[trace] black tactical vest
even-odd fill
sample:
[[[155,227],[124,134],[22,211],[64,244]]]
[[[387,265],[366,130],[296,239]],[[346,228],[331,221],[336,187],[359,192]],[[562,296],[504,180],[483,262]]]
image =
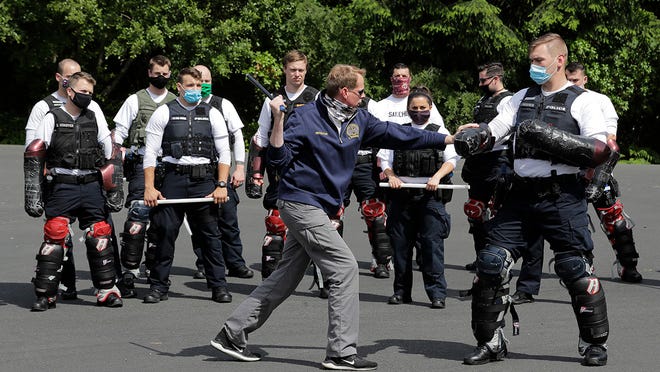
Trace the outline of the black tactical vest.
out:
[[[164,131],[162,141],[163,156],[169,156],[179,159],[183,156],[187,156],[202,157],[214,160],[216,153],[212,129],[209,114],[211,107],[208,103],[202,102],[190,111],[183,107],[176,100],[167,103],[170,115],[168,123]]]
[[[87,109],[83,109],[79,117],[75,120],[61,108],[54,108],[51,112],[54,116],[54,128],[50,143],[47,150],[47,162],[49,168],[54,167],[73,169],[95,169],[103,164],[104,157],[102,152],[102,148],[98,141],[98,130],[97,123],[94,112]]]
[[[55,108],[63,106],[64,104],[63,102],[57,99],[53,96],[51,95],[49,95],[43,99],[47,104],[49,108],[49,110],[51,110]]]
[[[393,170],[398,176],[419,177],[431,177],[436,173],[443,163],[443,152],[436,149],[418,149],[416,150],[395,150],[393,158]],[[428,124],[425,128],[425,130],[437,132],[440,126],[433,124]],[[409,122],[403,126],[412,126]]]
[[[587,91],[576,86],[571,86],[563,90],[549,96],[543,96],[540,86],[535,86],[528,89],[525,96],[520,104],[517,114],[516,122],[516,126],[528,119],[538,119],[547,125],[573,134],[580,135],[580,130],[576,120],[572,116],[570,110],[574,101],[578,96]],[[561,163],[562,162],[546,153],[539,151],[526,143],[520,138],[516,134],[514,156],[516,158],[530,158],[544,160],[548,160]]]
[[[146,133],[146,127],[149,120],[155,110],[160,106],[172,101],[177,97],[169,91],[164,99],[158,103],[154,102],[150,95],[145,88],[136,93],[138,101],[138,112],[130,127],[126,145],[129,147],[132,146],[136,146],[141,147],[145,145]]]
[[[513,93],[509,91],[505,91],[496,96],[483,96],[477,103],[473,111],[473,117],[475,123],[487,123],[494,119],[498,114],[497,108],[503,98],[508,97],[513,95]]]
[[[281,94],[284,99],[286,110],[284,121],[285,122],[292,113],[294,109],[302,106],[314,100],[319,91],[313,87],[307,86],[296,99],[292,101],[289,99],[284,87],[282,87],[277,91],[276,95]]]

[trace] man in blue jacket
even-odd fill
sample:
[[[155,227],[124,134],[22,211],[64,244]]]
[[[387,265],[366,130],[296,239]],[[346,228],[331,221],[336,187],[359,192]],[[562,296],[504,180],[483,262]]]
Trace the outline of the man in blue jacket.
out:
[[[277,204],[283,220],[289,228],[282,259],[277,269],[233,312],[211,344],[223,353],[243,361],[258,361],[260,356],[252,353],[246,348],[248,334],[259,328],[276,308],[292,293],[302,279],[311,259],[329,283],[329,320],[326,358],[322,363],[323,368],[339,370],[375,370],[378,364],[358,357],[356,348],[359,326],[359,291],[357,262],[350,249],[333,226],[329,217],[335,215],[340,208],[355,165],[358,151],[361,145],[395,149],[443,148],[453,142],[453,137],[430,131],[422,131],[389,122],[382,122],[365,110],[357,108],[364,96],[364,70],[351,65],[334,65],[327,78],[326,87],[315,102],[296,109],[288,119],[285,131],[283,121],[284,113],[278,110],[283,101],[280,95],[270,102],[274,118],[268,154],[271,164],[281,169]]]

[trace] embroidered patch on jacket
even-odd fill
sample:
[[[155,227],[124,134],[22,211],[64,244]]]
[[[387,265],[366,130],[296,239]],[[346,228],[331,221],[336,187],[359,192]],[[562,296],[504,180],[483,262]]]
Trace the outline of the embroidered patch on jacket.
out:
[[[358,125],[354,123],[351,123],[347,126],[346,131],[346,135],[350,138],[352,139],[360,137],[359,136],[359,131],[360,133],[359,127]]]

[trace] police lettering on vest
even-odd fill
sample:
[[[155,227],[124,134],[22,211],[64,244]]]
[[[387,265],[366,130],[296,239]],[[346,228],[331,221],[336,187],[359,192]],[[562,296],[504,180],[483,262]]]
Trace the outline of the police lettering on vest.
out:
[[[576,120],[572,116],[570,110],[572,104],[577,97],[587,91],[576,86],[571,86],[561,91],[549,96],[543,96],[540,85],[528,89],[525,96],[520,104],[517,114],[517,123],[521,123],[528,119],[538,119],[547,124],[569,133],[579,135],[580,130]],[[537,150],[527,144],[518,136],[516,136],[514,154],[515,158],[530,158],[542,160],[549,160],[554,162],[563,163],[546,153]]]

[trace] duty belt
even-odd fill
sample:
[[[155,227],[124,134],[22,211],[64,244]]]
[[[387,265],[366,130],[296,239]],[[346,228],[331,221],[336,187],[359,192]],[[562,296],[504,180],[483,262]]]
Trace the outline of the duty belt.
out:
[[[357,158],[356,164],[371,163],[373,158],[372,159],[372,154],[366,154],[362,155],[358,155]]]
[[[173,171],[177,174],[183,175],[187,175],[194,178],[202,178],[207,175],[214,175],[215,171],[215,167],[214,164],[185,165],[179,164],[175,164],[167,162],[163,162],[166,171]]]
[[[564,186],[573,185],[580,180],[579,174],[569,174],[546,177],[522,177],[514,174],[513,189],[530,194],[538,198],[555,197],[561,193]]]
[[[94,182],[99,181],[99,176],[96,172],[88,174],[80,175],[76,175],[60,174],[50,175],[55,183],[76,184],[86,184]]]

